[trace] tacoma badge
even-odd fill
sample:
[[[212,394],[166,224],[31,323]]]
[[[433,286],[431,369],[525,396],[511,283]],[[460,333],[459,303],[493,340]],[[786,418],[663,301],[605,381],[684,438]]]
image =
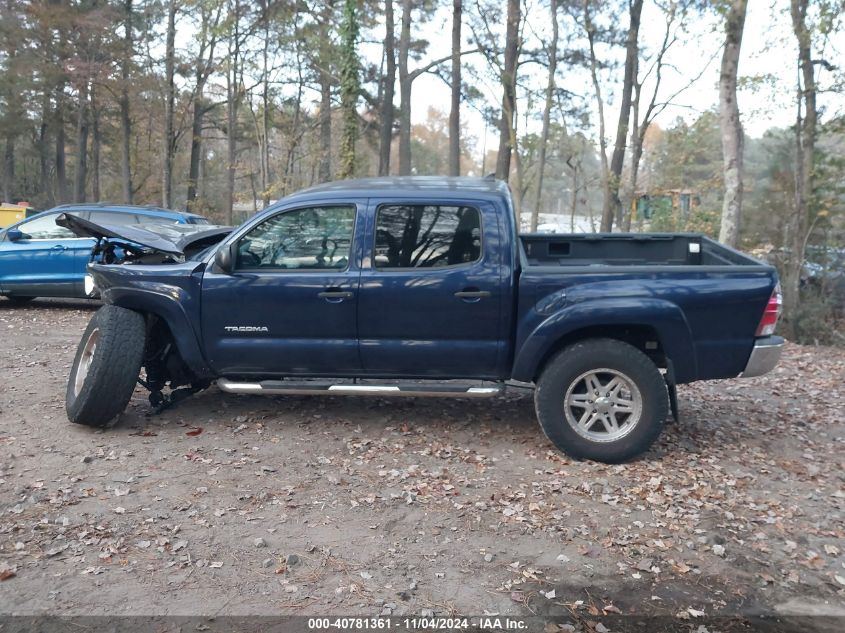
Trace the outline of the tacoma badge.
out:
[[[265,333],[269,333],[269,329],[265,326],[224,326],[224,329],[228,332],[250,332]]]

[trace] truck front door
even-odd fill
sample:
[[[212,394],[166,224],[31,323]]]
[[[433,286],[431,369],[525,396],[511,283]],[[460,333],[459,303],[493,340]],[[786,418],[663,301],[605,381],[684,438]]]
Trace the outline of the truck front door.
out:
[[[359,372],[361,367],[358,353],[356,312],[360,271],[353,252],[354,235],[359,208],[363,209],[365,202],[306,206],[280,211],[236,236],[236,255],[232,274],[217,273],[211,265],[203,277],[201,312],[204,344],[210,364],[219,375],[339,375]]]
[[[364,372],[371,375],[443,378],[496,378],[500,352],[504,349],[501,316],[503,280],[501,263],[495,243],[500,235],[495,210],[491,207],[482,213],[485,206],[453,202],[393,203],[385,202],[370,203],[370,250],[362,271],[358,313],[360,349]]]

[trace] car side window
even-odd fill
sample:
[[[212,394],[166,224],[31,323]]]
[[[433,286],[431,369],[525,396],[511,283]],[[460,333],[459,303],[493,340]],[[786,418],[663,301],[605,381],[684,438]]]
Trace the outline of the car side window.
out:
[[[466,264],[478,261],[481,255],[481,235],[480,212],[475,207],[428,205],[386,205],[378,208],[376,226],[375,255],[375,266],[380,269],[401,268],[439,268]]]
[[[355,215],[355,206],[311,207],[280,213],[271,217],[249,231],[238,241],[236,268],[240,270],[262,269],[273,270],[341,270],[347,268],[349,260]]]
[[[56,224],[55,221],[59,214],[53,214],[37,218],[18,225],[17,229],[26,235],[30,239],[72,239],[78,237],[69,230]]]
[[[127,225],[133,225],[139,223],[139,217],[132,213],[123,213],[103,211],[92,211],[90,217],[91,221],[98,224],[107,224],[120,226]]]

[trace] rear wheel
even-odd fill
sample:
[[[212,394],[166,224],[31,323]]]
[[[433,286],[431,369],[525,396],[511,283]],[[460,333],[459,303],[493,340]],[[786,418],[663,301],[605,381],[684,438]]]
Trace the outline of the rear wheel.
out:
[[[628,460],[647,450],[659,435],[668,413],[668,391],[663,377],[654,363],[643,352],[628,344],[614,339],[594,339],[573,344],[559,353],[547,364],[537,383],[535,403],[538,418],[547,437],[561,450],[571,456],[612,463]]]
[[[91,426],[102,427],[124,410],[134,390],[140,371],[145,343],[145,320],[141,314],[121,307],[106,305],[99,309],[93,316],[82,337],[71,369],[66,392],[66,411],[70,422]]]

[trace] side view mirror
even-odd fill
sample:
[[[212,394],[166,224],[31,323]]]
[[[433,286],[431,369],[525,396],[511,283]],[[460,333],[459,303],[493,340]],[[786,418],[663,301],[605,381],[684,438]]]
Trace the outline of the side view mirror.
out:
[[[225,274],[230,274],[234,271],[236,256],[236,243],[229,243],[218,249],[215,255],[214,262],[215,267],[221,272]]]
[[[25,234],[21,231],[17,229],[11,229],[6,232],[7,239],[13,242],[18,241],[24,238]]]

